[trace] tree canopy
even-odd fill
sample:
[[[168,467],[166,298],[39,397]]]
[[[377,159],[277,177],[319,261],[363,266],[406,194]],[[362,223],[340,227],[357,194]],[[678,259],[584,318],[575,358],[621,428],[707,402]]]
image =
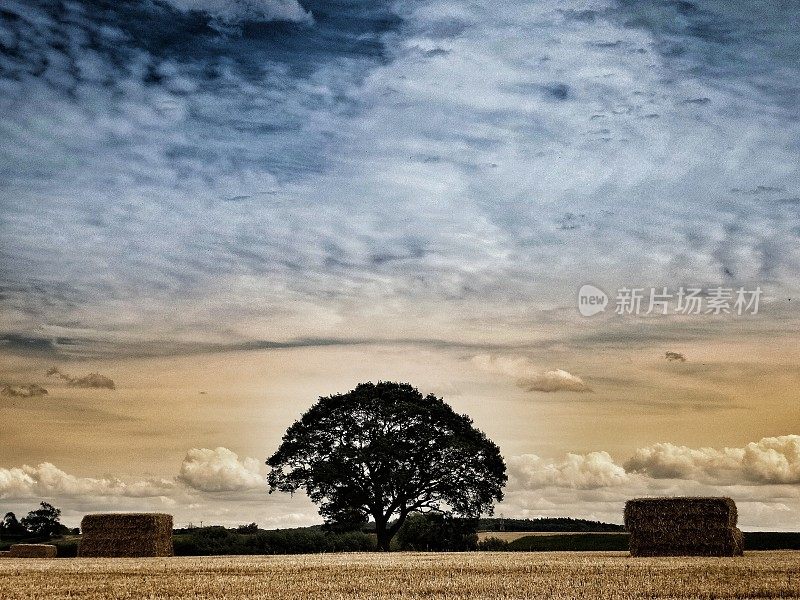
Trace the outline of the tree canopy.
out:
[[[1,533],[13,536],[21,536],[28,533],[27,529],[19,522],[14,512],[7,512],[0,524],[0,533]]]
[[[32,534],[38,536],[51,536],[63,533],[66,529],[60,522],[61,510],[46,502],[40,502],[40,508],[29,512],[27,516],[22,519],[21,524]]]
[[[424,395],[407,383],[380,382],[360,384],[350,392],[321,398],[287,430],[278,449],[266,462],[271,468],[268,478],[270,491],[294,492],[302,488],[316,505],[327,524],[343,528],[364,524],[371,516],[375,523],[379,549],[388,550],[391,539],[412,512],[431,512],[473,518],[492,513],[494,502],[502,500],[502,489],[507,479],[505,465],[497,446],[475,427],[468,415],[460,415],[441,399],[432,394]]]
[[[13,512],[7,512],[0,522],[0,535],[17,539],[24,539],[50,537],[66,534],[69,530],[60,521],[61,510],[46,502],[41,502],[39,508],[31,511],[19,521]]]

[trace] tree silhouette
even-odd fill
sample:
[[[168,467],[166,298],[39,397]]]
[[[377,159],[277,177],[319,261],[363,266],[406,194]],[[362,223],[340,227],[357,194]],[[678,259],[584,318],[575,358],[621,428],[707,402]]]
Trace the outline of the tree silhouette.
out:
[[[468,416],[458,414],[441,399],[431,394],[425,396],[406,383],[380,382],[360,384],[351,392],[323,397],[287,430],[277,451],[266,462],[271,468],[268,479],[270,491],[294,492],[302,488],[317,505],[327,524],[341,527],[363,524],[370,516],[374,521],[380,550],[388,550],[391,540],[411,512],[430,512],[476,518],[483,513],[492,514],[494,501],[502,500],[502,489],[507,479],[505,465],[497,446],[475,427]]]
[[[50,504],[46,502],[41,502],[39,509],[29,512],[27,516],[22,519],[21,523],[31,534],[39,536],[51,536],[62,533],[66,529],[60,522],[61,511]]]
[[[18,520],[14,512],[7,512],[0,524],[0,532],[12,536],[22,536],[29,532]]]

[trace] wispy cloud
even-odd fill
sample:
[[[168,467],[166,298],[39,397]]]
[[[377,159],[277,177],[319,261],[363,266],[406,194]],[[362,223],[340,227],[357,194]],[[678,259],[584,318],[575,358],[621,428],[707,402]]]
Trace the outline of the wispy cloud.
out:
[[[70,387],[90,389],[104,389],[115,390],[115,384],[111,378],[97,373],[92,373],[82,376],[76,377],[66,374],[56,367],[52,367],[47,372],[47,376],[54,376],[63,381]]]
[[[667,351],[664,358],[669,362],[686,362],[686,358],[684,354],[677,352],[671,351]]]
[[[588,392],[592,391],[581,378],[561,369],[555,369],[546,371],[524,383],[527,391],[556,392],[561,391],[584,392]]]
[[[37,384],[13,384],[0,382],[0,395],[11,397],[29,398],[36,397],[40,397],[48,394],[47,389]]]
[[[182,11],[196,11],[204,13],[227,24],[238,23],[245,21],[277,21],[306,22],[311,20],[311,15],[301,5],[297,0],[161,0]]]
[[[505,375],[513,378],[518,386],[528,391],[536,391],[549,393],[562,391],[577,392],[591,392],[591,388],[579,377],[561,369],[542,370],[533,365],[531,361],[524,357],[510,356],[477,355],[471,360],[480,370]]]

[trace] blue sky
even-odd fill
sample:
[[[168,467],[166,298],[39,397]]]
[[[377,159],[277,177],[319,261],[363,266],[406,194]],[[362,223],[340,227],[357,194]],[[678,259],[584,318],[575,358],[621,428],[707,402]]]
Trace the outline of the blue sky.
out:
[[[253,421],[277,441],[288,420],[317,396],[365,379],[416,378],[466,410],[536,479],[549,463],[574,474],[563,453],[614,453],[610,479],[600,476],[599,499],[576,500],[575,513],[611,516],[617,504],[597,508],[604,481],[619,482],[620,464],[656,443],[722,449],[712,462],[740,460],[748,443],[798,433],[796,308],[800,272],[800,6],[788,1],[483,0],[146,0],[141,2],[5,1],[0,11],[0,385],[48,385],[49,397],[13,402],[12,409],[43,416],[54,429],[88,419],[99,431],[96,452],[120,440],[151,449],[152,474],[170,478],[189,448],[233,447],[241,456],[262,456],[271,444],[252,436],[235,444],[254,409],[281,419]],[[763,310],[750,318],[616,319],[579,317],[575,294],[587,282],[611,292],[621,287],[761,286]],[[55,456],[36,438],[37,432],[17,425],[3,448],[8,466],[49,460],[90,477],[94,468],[140,478],[133,462],[119,449],[93,466],[82,459],[91,448]],[[74,390],[45,378],[53,362],[72,373],[102,372],[117,381],[117,391]],[[772,492],[742,492],[742,499],[783,503],[787,478],[797,477],[798,457],[785,459],[792,475],[771,478]],[[520,504],[553,511],[574,486]],[[186,430],[176,441],[152,434],[167,417]],[[226,407],[227,415],[197,404],[198,385]],[[665,351],[685,352],[686,365],[663,362]],[[190,354],[220,355],[199,371]],[[752,523],[781,522],[756,507]],[[608,468],[610,458],[594,455],[587,465]],[[790,516],[800,512],[800,499],[790,494]],[[520,458],[536,452],[556,463]],[[509,402],[499,414],[490,402]]]

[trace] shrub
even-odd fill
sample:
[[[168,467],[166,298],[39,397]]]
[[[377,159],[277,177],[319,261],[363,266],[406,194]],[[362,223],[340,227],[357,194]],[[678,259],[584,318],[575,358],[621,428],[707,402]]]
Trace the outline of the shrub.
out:
[[[504,551],[508,550],[509,543],[506,541],[496,537],[488,537],[478,542],[477,549],[483,551]]]
[[[462,551],[475,550],[478,546],[477,527],[478,519],[467,519],[455,518],[438,513],[424,514],[417,513],[409,516],[397,535],[398,547],[402,550],[431,551]]]

